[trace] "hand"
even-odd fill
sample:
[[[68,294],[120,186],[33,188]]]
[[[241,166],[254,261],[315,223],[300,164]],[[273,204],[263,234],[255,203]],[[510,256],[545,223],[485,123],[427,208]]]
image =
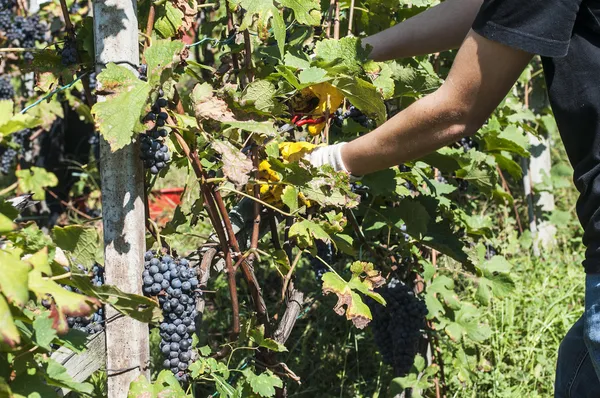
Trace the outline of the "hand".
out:
[[[304,155],[304,159],[309,161],[314,167],[320,167],[326,164],[330,165],[337,172],[342,171],[349,175],[351,180],[354,181],[360,178],[351,174],[347,169],[342,159],[341,148],[347,143],[343,142],[337,144],[319,147],[318,147],[308,154]]]

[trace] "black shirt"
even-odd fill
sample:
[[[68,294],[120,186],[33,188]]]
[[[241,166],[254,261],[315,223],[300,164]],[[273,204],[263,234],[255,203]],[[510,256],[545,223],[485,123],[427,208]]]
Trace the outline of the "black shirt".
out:
[[[551,104],[569,159],[574,168],[574,181],[580,195],[577,205],[577,213],[584,230],[583,242],[587,248],[583,265],[587,273],[600,273],[600,38],[600,0],[485,0],[473,25],[473,30],[484,37],[533,54],[541,55]]]

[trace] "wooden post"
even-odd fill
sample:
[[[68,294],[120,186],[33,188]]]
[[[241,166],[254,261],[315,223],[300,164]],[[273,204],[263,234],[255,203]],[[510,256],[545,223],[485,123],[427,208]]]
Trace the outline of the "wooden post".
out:
[[[144,182],[142,164],[139,158],[139,143],[131,144],[120,150],[112,152],[107,142],[101,137],[100,148],[100,161],[103,215],[105,268],[106,283],[115,285],[126,292],[141,294],[141,276],[143,269],[143,256],[145,248]],[[96,70],[99,72],[108,62],[116,62],[123,66],[133,67],[139,65],[139,53],[137,7],[137,0],[104,0],[93,2]],[[131,381],[141,374],[149,376],[149,337],[147,325],[127,317],[121,317],[106,324],[106,339],[108,386],[108,398],[126,398]],[[117,313],[114,309],[107,308],[106,315],[109,319]],[[97,101],[106,101],[105,97],[99,95]]]

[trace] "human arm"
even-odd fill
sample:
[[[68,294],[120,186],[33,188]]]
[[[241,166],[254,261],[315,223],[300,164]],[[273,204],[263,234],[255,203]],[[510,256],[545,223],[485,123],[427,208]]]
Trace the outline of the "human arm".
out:
[[[532,54],[486,39],[471,30],[460,49],[447,79],[437,91],[417,101],[370,133],[344,145],[324,147],[310,155],[309,160],[316,166],[326,163],[320,159],[341,159],[342,167],[336,167],[337,170],[345,170],[354,175],[363,175],[388,168],[401,163],[419,158],[440,148],[476,132],[502,100],[515,82],[532,57]],[[332,161],[325,162],[335,165]]]
[[[370,45],[372,49],[369,57],[376,61],[383,61],[392,59],[422,55],[458,48],[469,31],[483,0],[446,0],[440,4],[427,10],[392,27],[366,38],[362,39],[363,46]]]

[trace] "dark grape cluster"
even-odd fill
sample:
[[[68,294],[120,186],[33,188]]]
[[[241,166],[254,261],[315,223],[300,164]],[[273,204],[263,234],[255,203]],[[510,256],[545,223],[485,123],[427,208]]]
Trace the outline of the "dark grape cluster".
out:
[[[12,146],[5,147],[0,145],[0,173],[6,175],[10,173],[12,169],[15,164],[17,156],[19,152]],[[29,140],[27,139],[31,133],[31,129],[25,129],[14,133],[11,135],[13,146],[18,146],[22,152],[27,150],[29,146]]]
[[[387,305],[383,306],[371,299],[366,300],[374,317],[371,325],[375,340],[385,362],[394,368],[395,376],[400,377],[404,376],[410,371],[417,353],[419,342],[426,325],[427,308],[424,301],[417,297],[409,286],[393,278],[388,284],[376,290],[386,299]]]
[[[331,265],[333,261],[333,246],[331,242],[325,242],[321,240],[316,240],[315,244],[317,252],[317,256],[324,260],[327,264]],[[329,272],[329,268],[320,260],[316,257],[310,256],[310,263],[315,275],[317,281],[321,282],[322,278],[325,273]]]
[[[195,304],[199,294],[197,290],[199,282],[197,278],[195,269],[191,268],[187,260],[175,258],[169,255],[159,255],[154,251],[147,251],[145,255],[145,269],[142,274],[143,280],[143,293],[148,296],[158,296],[158,300],[161,307],[164,319],[160,326],[160,333],[161,339],[160,348],[164,356],[163,368],[171,370],[180,381],[187,381],[187,376],[185,372],[191,359],[192,334],[196,331],[196,320],[197,314]]]
[[[163,127],[168,116],[164,109],[167,105],[167,101],[163,96],[162,89],[159,93],[159,97],[146,117],[146,121],[150,121],[154,122],[154,127],[146,131],[146,133],[140,135],[141,145],[141,158],[144,162],[145,167],[149,169],[152,174],[158,174],[167,164],[170,159],[169,147],[164,143],[168,133]]]
[[[138,74],[140,79],[144,81],[147,81],[147,64],[140,64],[138,68]]]
[[[463,137],[459,142],[459,143],[463,148],[465,153],[472,149],[478,149],[479,146],[477,142],[472,139],[472,137]]]
[[[14,89],[11,83],[11,81],[10,76],[6,75],[0,77],[0,100],[4,100],[11,99],[14,97]]]
[[[43,42],[45,39],[45,34],[48,27],[40,20],[39,16],[35,15],[27,17],[16,15],[12,20],[6,31],[6,36],[10,45],[17,47],[34,48],[37,41]],[[27,51],[24,55],[25,60],[33,60],[33,54]]]
[[[14,148],[10,147],[0,147],[0,173],[6,175],[10,173],[14,164],[16,156],[17,156],[17,152]]]
[[[497,255],[498,255],[498,252],[496,248],[489,243],[486,243],[485,246],[486,250],[485,259],[488,260]]]
[[[77,51],[75,43],[71,40],[67,40],[64,45],[63,49],[60,51],[61,61],[63,66],[67,66],[72,65],[77,63]]]
[[[369,118],[365,115],[357,108],[351,105],[346,112],[342,112],[341,108],[335,112],[333,121],[337,125],[341,127],[343,123],[343,121],[349,118],[364,127],[370,129],[374,128],[375,124],[373,120]]]
[[[0,0],[0,35],[5,35],[11,24],[13,13],[12,9],[15,4],[13,0]]]
[[[75,329],[90,334],[100,333],[104,328],[105,316],[103,308],[99,308],[96,312],[88,316],[67,317],[67,321],[69,328]],[[104,269],[100,264],[95,264],[92,268],[92,274],[91,281],[94,286],[99,287],[104,284]],[[80,290],[68,285],[63,285],[63,289],[73,292],[81,294]],[[50,301],[47,299],[42,300],[42,305],[47,308],[50,308]],[[86,268],[82,265],[76,265],[79,271],[87,272]],[[65,267],[66,272],[70,271],[70,267]]]

